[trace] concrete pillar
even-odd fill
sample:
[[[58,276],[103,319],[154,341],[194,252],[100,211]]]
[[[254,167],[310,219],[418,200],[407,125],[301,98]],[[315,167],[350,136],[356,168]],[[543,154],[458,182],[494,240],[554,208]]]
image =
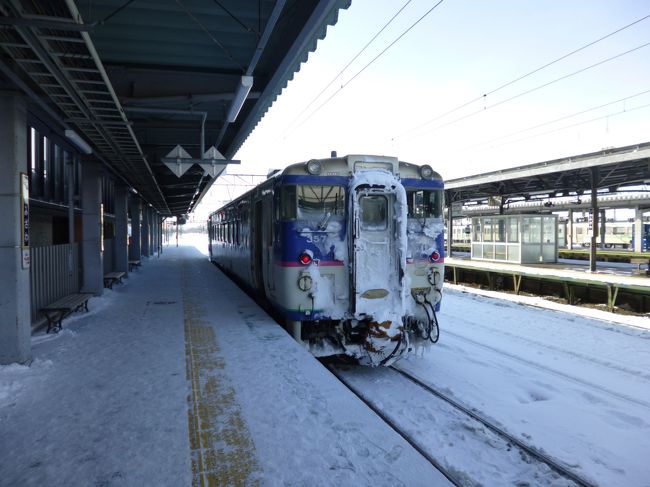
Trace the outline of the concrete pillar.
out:
[[[0,175],[0,220],[2,224],[0,235],[0,318],[0,365],[16,362],[22,363],[28,361],[31,357],[30,270],[23,265],[23,229],[21,215],[22,202],[21,197],[21,173],[27,173],[27,127],[25,103],[20,95],[13,93],[0,93]]]
[[[142,255],[148,257],[151,255],[150,246],[151,239],[150,238],[150,209],[148,205],[145,205],[142,212],[142,237],[141,241],[142,249]]]
[[[643,225],[643,211],[639,207],[635,208],[634,233],[633,239],[634,241],[633,251],[638,252],[643,252],[642,247],[643,231],[642,233]]]
[[[574,237],[574,228],[573,221],[574,217],[572,208],[568,212],[568,222],[566,232],[566,238],[567,247],[570,251],[573,249]]]
[[[129,260],[140,260],[141,256],[141,201],[139,197],[132,195],[129,201],[131,218],[131,240],[129,250]]]
[[[102,233],[100,214],[102,198],[101,183],[101,165],[93,160],[87,159],[82,162],[82,263],[83,279],[82,292],[91,293],[101,295],[103,291],[103,257],[101,237]]]
[[[114,267],[116,271],[123,272],[128,272],[128,262],[129,258],[128,253],[128,203],[129,189],[125,186],[120,184],[116,184],[115,191],[115,234],[114,257]]]

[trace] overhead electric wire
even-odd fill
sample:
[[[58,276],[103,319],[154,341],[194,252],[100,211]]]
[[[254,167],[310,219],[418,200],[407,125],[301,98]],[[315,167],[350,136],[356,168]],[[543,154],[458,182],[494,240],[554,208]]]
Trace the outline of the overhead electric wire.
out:
[[[505,135],[494,138],[468,147],[469,148],[473,148],[480,147],[491,144],[496,141],[501,140],[549,125],[565,120],[596,110],[635,98],[650,93],[650,90],[646,90],[620,99],[596,106],[568,115],[549,121],[530,127]],[[504,143],[503,145],[508,144]]]
[[[293,126],[296,122],[336,80],[377,38],[409,4],[413,0],[408,0],[369,41],[364,46],[330,81],[305,107],[295,118],[290,125],[287,130]]]
[[[525,137],[511,141],[505,142],[499,146],[507,145],[538,137],[552,133],[583,125],[597,121],[643,109],[650,108],[650,103],[640,106],[627,109],[627,108],[617,112],[605,115],[588,120],[569,125],[537,134],[535,134]]]
[[[560,77],[533,88],[520,93],[489,106],[485,107],[453,120],[442,124],[414,135],[414,137],[421,136],[430,133],[439,129],[456,123],[484,112],[492,108],[496,107],[533,92],[568,78],[626,55],[648,46],[650,45],[650,42],[648,42],[629,50],[593,64],[579,70]]]
[[[440,0],[416,21],[403,32],[384,49],[354,75],[336,91],[320,105],[305,119],[298,125],[298,127],[306,122],[316,113],[358,76],[364,71],[403,37],[434,10],[445,0]]]
[[[486,93],[460,105],[438,116],[408,130],[393,138],[393,140],[400,138],[423,127],[443,118],[465,107],[485,98],[489,95],[493,94],[546,68],[575,54],[631,27],[649,18],[650,14],[641,18],[616,30],[562,56],[546,64],[499,86]]]

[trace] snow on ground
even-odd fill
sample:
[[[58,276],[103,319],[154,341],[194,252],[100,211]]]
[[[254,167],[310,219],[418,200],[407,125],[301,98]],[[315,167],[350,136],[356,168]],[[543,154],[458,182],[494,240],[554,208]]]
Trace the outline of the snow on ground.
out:
[[[186,377],[182,303],[197,303],[219,343],[215,358],[226,364],[218,376],[221,385],[231,387],[254,446],[257,468],[252,477],[265,485],[428,485],[439,479],[414,451],[372,414],[206,260],[205,236],[186,236],[181,243],[196,244],[201,253],[189,246],[165,247],[161,259],[149,259],[123,284],[90,301],[90,313],[67,318],[61,334],[34,336],[32,365],[0,366],[0,485],[188,485],[192,479],[190,444],[188,438],[188,397],[191,387]],[[650,330],[648,318],[601,314],[596,318],[579,315],[597,311],[570,307],[571,312],[541,309],[541,305],[558,306],[540,299],[496,294],[447,285],[442,303],[440,343],[424,354],[401,361],[398,365],[489,417],[515,435],[573,467],[575,471],[599,485],[650,486],[650,419]],[[458,421],[439,419],[437,435],[445,440],[436,451],[443,461],[451,462],[473,485],[541,485],[535,472],[508,472],[510,462],[497,463],[492,440],[485,443],[485,449],[462,453],[445,446],[467,434]],[[436,415],[426,403],[409,404],[410,392],[391,385],[381,398],[386,408],[400,407],[416,426],[419,414]],[[422,437],[434,437],[433,432],[421,431]]]
[[[441,314],[441,338],[438,347],[421,357],[412,357],[398,364],[427,382],[452,393],[456,399],[488,416],[528,443],[537,446],[572,467],[578,473],[600,485],[650,486],[650,466],[646,460],[650,447],[650,331],[595,320],[572,313],[536,309],[507,300],[482,296],[456,289],[446,289]]]

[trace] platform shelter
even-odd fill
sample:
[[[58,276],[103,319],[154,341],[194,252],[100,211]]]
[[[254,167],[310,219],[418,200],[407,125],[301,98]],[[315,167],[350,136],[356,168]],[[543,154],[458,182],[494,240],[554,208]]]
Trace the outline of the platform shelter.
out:
[[[497,261],[524,264],[557,262],[558,248],[558,227],[556,215],[503,215],[499,216],[490,216],[476,217],[472,219],[471,258],[475,260]]]

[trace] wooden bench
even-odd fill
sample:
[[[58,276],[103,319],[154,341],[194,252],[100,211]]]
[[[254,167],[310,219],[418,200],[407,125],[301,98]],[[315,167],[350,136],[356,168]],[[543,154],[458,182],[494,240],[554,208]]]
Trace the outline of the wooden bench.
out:
[[[636,274],[646,275],[646,276],[650,275],[650,257],[646,258],[643,257],[639,258],[630,258],[630,264],[636,264],[637,267],[635,271]],[[645,266],[645,269],[642,269],[642,266]]]
[[[129,268],[129,272],[132,272],[135,267],[140,267],[141,263],[141,261],[139,260],[129,260],[128,262]]]
[[[104,283],[104,287],[107,288],[112,289],[113,284],[117,282],[122,283],[122,279],[127,274],[124,272],[111,272],[104,275],[103,279]]]
[[[61,322],[66,317],[72,313],[83,308],[88,311],[87,301],[94,295],[87,293],[78,293],[76,294],[72,294],[58,300],[38,310],[48,319],[48,323],[47,334],[52,329],[57,332],[61,330],[62,326]]]

